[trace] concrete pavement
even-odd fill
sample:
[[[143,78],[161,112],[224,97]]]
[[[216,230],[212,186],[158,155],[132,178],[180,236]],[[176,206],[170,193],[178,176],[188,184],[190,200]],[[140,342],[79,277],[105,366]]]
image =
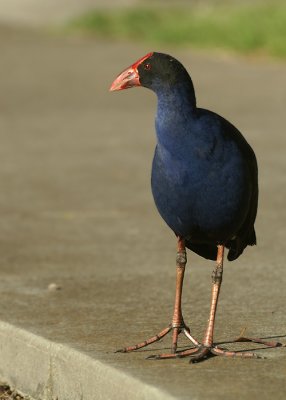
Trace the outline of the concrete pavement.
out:
[[[150,170],[155,140],[153,124],[156,100],[151,92],[141,89],[110,94],[107,89],[118,72],[151,49],[145,45],[115,44],[77,37],[51,37],[23,30],[0,28],[1,65],[0,84],[0,179],[1,185],[0,208],[1,221],[0,238],[1,249],[0,280],[0,376],[21,390],[39,399],[192,399],[285,399],[286,348],[257,350],[266,360],[237,360],[214,358],[197,365],[189,365],[187,359],[162,362],[145,361],[146,356],[169,348],[170,337],[150,349],[132,354],[114,354],[114,350],[123,345],[136,343],[157,332],[169,322],[172,313],[175,267],[175,239],[156,212],[150,192]],[[257,153],[260,169],[260,204],[257,225],[258,246],[247,250],[238,261],[226,264],[215,335],[217,341],[228,342],[246,326],[248,335],[263,337],[285,337],[285,291],[286,277],[284,257],[286,172],[285,149],[286,64],[236,59],[197,52],[159,48],[154,50],[168,51],[181,60],[192,73],[199,105],[219,112],[240,128]],[[184,313],[194,335],[201,340],[208,314],[212,263],[189,253],[184,295]],[[241,344],[235,348],[247,349],[261,346]],[[47,290],[51,283],[58,285],[61,290]]]

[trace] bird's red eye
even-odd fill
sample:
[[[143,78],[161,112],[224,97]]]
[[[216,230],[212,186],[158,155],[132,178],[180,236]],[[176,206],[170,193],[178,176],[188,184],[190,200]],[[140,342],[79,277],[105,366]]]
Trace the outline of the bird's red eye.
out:
[[[144,66],[145,71],[146,70],[150,70],[151,68],[151,64],[150,63],[146,63]]]

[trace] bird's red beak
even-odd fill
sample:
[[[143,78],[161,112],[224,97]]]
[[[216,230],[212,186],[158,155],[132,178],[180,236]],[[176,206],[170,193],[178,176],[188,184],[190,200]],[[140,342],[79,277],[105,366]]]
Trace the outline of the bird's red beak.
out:
[[[148,53],[148,54],[141,58],[129,67],[126,69],[120,74],[118,76],[113,82],[110,88],[110,91],[116,91],[125,89],[130,88],[136,86],[141,86],[140,79],[139,80],[138,66],[146,59],[150,57],[153,53]]]
[[[116,91],[125,89],[130,88],[136,86],[140,86],[139,76],[138,73],[137,69],[132,66],[130,66],[130,67],[123,71],[113,82],[110,88],[110,91]]]

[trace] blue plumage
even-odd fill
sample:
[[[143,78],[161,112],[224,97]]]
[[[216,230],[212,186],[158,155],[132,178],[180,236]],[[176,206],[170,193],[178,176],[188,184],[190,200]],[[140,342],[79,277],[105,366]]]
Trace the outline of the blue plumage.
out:
[[[230,248],[229,260],[237,258],[248,244],[255,244],[254,222],[256,215],[258,190],[257,179],[257,166],[254,152],[238,130],[222,117],[210,111],[198,108],[191,79],[182,66],[170,56],[163,55],[163,62],[161,56],[158,69],[168,65],[170,59],[175,63],[178,80],[170,82],[159,75],[151,82],[147,81],[147,86],[157,94],[158,102],[156,121],[157,144],[152,167],[152,191],[157,208],[162,217],[175,233],[185,238],[187,246],[205,258],[216,259],[217,244],[224,244]],[[144,87],[144,74],[141,83]]]

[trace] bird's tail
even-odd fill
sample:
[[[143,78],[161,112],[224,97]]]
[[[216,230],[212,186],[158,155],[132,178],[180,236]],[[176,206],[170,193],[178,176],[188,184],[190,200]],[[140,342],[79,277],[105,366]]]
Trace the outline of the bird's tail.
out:
[[[225,246],[229,248],[229,252],[227,257],[229,261],[232,261],[238,258],[243,252],[245,248],[249,245],[251,246],[256,245],[256,234],[254,228],[253,229],[247,238],[248,239],[240,239],[239,237],[232,240],[228,243]]]
[[[251,244],[251,246],[256,244],[256,236],[254,228],[251,233],[246,240],[242,240],[242,239],[238,237],[226,243],[226,246],[229,250],[227,257],[229,261],[233,261],[239,257],[243,252],[246,246]],[[193,243],[192,241],[186,239],[185,243],[187,248],[194,252],[200,256],[210,260],[217,260],[217,245],[213,244]]]

